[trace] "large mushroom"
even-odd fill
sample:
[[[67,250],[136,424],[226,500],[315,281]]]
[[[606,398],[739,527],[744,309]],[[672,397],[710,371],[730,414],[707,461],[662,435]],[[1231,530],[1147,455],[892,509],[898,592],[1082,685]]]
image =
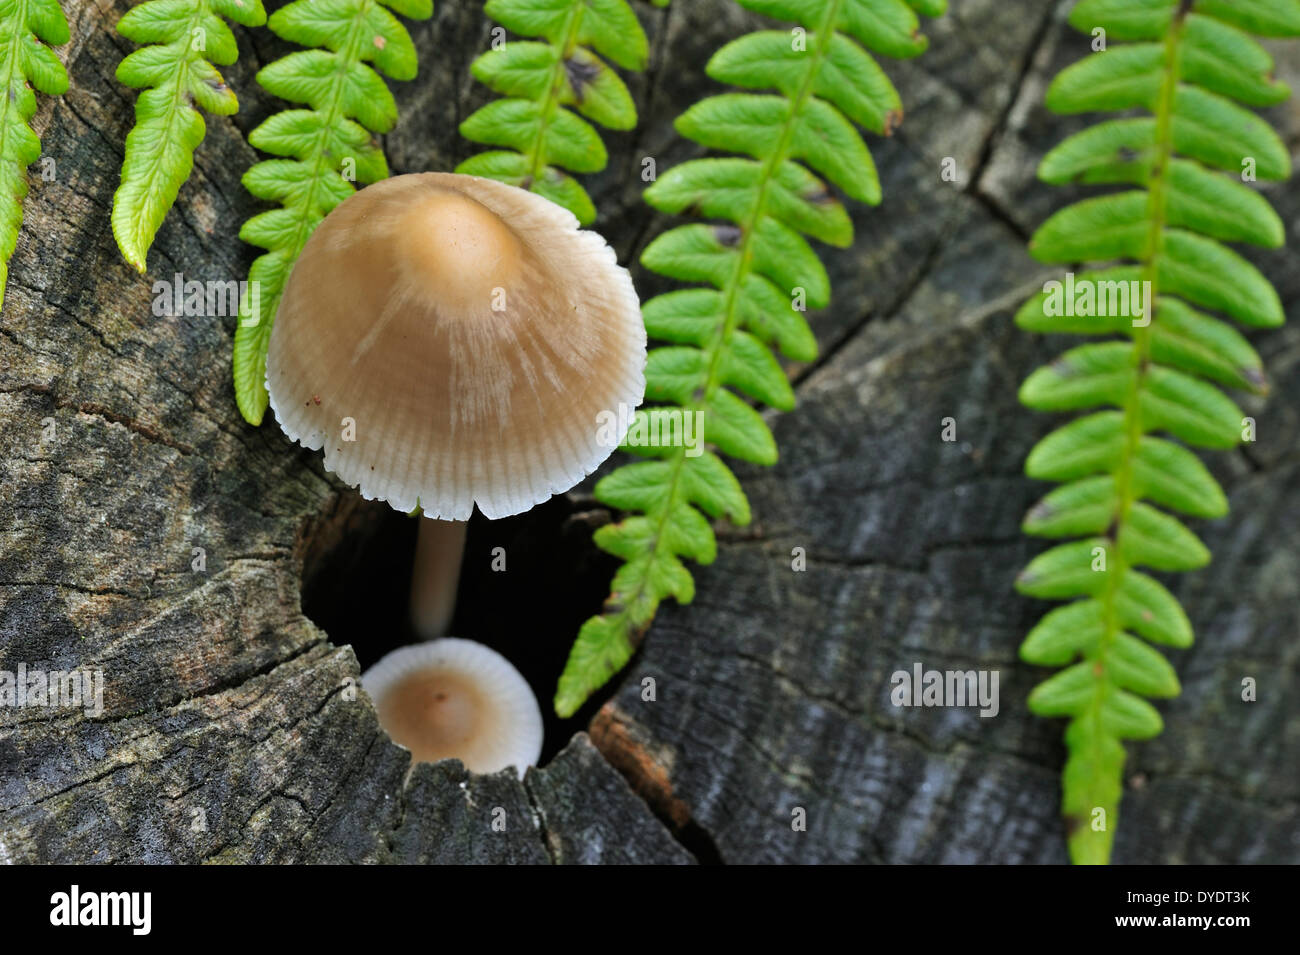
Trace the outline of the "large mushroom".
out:
[[[612,419],[625,422],[643,397],[646,338],[633,282],[599,234],[581,230],[570,212],[535,194],[491,180],[457,174],[425,173],[395,177],[364,188],[335,208],[316,229],[292,268],[268,343],[267,380],[271,406],[286,435],[310,449],[323,449],[325,466],[368,499],[381,499],[402,512],[423,511],[412,581],[412,623],[422,639],[444,635],[452,614],[467,521],[475,505],[489,519],[517,514],[573,486],[605,460],[615,447],[600,426]]]

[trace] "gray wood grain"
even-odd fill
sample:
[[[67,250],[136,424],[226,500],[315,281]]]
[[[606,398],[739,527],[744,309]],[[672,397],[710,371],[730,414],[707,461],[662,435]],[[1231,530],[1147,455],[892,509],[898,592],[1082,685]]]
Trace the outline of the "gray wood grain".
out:
[[[207,117],[208,133],[141,278],[116,253],[108,223],[134,97],[112,75],[130,45],[111,30],[127,4],[65,0],[74,40],[63,50],[73,85],[66,97],[42,100],[35,124],[58,175],[44,183],[36,168],[0,321],[0,668],[103,669],[104,713],[0,709],[0,861],[682,862],[686,861],[1039,862],[1065,859],[1057,806],[1061,724],[1028,716],[1023,698],[1044,673],[1017,663],[1016,646],[1047,605],[1017,597],[1010,582],[1038,546],[1018,533],[1021,514],[1047,488],[1021,476],[1025,452],[1054,422],[1017,406],[1017,384],[1065,345],[1017,332],[1010,314],[1047,276],[1023,251],[1027,232],[1075,193],[1036,184],[1032,169],[1044,151],[1083,122],[1049,115],[1040,104],[1048,78],[1087,49],[1062,23],[1063,5],[1030,0],[957,0],[920,60],[885,64],[903,92],[907,120],[891,139],[870,138],[886,194],[881,208],[854,207],[854,248],[823,251],[834,289],[832,307],[812,317],[823,357],[796,374],[799,408],[772,419],[782,457],[773,469],[739,468],[756,516],[751,528],[728,530],[690,608],[665,605],[613,699],[550,765],[526,778],[470,776],[455,762],[417,768],[385,737],[365,696],[352,693],[357,658],[301,615],[299,589],[306,542],[351,495],[270,423],[254,430],[239,419],[228,379],[234,318],[155,318],[150,309],[154,279],[242,280],[257,251],[234,238],[242,221],[262,208],[239,184],[256,155],[245,135],[279,106],[253,84],[255,70],[289,49],[266,30],[237,30],[242,59],[224,74],[242,101],[236,118]],[[1199,633],[1193,649],[1171,653],[1185,693],[1161,706],[1167,732],[1130,750],[1117,862],[1300,861],[1296,609],[1300,604],[1300,322],[1255,337],[1276,388],[1267,401],[1242,401],[1260,427],[1250,451],[1206,457],[1232,498],[1229,517],[1196,525],[1215,556],[1207,570],[1170,579]],[[648,72],[627,78],[644,120],[636,132],[605,135],[612,162],[588,180],[604,232],[627,263],[669,222],[639,202],[641,158],[653,155],[661,170],[699,152],[672,132],[672,118],[715,86],[700,68],[720,43],[762,23],[727,0],[678,0],[667,10],[640,8],[654,50]],[[442,0],[432,21],[411,28],[422,59],[419,79],[396,87],[402,120],[384,144],[395,172],[450,168],[476,148],[457,137],[456,123],[488,98],[466,69],[488,40],[480,3]],[[963,709],[898,709],[889,703],[890,674],[919,661],[932,668],[997,668],[1002,709],[990,720]],[[1250,256],[1277,285],[1294,320],[1300,298],[1300,199],[1292,185],[1266,187],[1288,226],[1290,249]],[[1300,139],[1297,101],[1268,112],[1294,150]],[[1300,86],[1300,49],[1279,45],[1279,73]],[[1259,680],[1258,703],[1239,702],[1242,677]],[[668,286],[633,267],[643,297]],[[956,418],[958,442],[939,440],[943,417]],[[807,571],[791,571],[791,548],[807,549]],[[943,158],[955,159],[959,182],[940,179]],[[643,677],[656,678],[657,700],[641,701]],[[806,810],[807,831],[791,830],[792,810]],[[205,549],[206,571],[191,570],[193,548]]]

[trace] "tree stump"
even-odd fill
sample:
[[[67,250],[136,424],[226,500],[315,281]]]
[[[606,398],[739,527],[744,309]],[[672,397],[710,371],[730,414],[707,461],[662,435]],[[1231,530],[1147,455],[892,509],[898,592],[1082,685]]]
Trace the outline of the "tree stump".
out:
[[[1017,385],[1061,346],[1013,328],[1013,310],[1050,276],[1025,254],[1028,232],[1073,194],[1034,181],[1036,160],[1086,119],[1052,117],[1041,104],[1048,79],[1088,48],[1064,23],[1065,2],[966,0],[926,28],[932,47],[920,60],[883,63],[900,87],[908,117],[891,139],[870,138],[886,196],[880,208],[851,207],[858,238],[850,250],[822,250],[833,283],[832,307],[812,317],[822,358],[795,368],[798,410],[771,418],[782,459],[774,468],[739,468],[756,517],[750,528],[724,529],[717,563],[695,570],[699,590],[693,606],[666,605],[606,703],[547,744],[559,755],[526,775],[472,776],[455,761],[414,767],[380,728],[365,694],[355,692],[358,656],[303,614],[303,580],[321,549],[374,516],[272,422],[250,428],[237,414],[229,378],[234,319],[156,318],[151,309],[154,279],[242,280],[257,251],[236,239],[240,223],[263,208],[239,183],[256,156],[246,134],[280,106],[254,84],[256,69],[290,50],[267,30],[235,28],[242,56],[224,75],[242,102],[235,118],[210,117],[192,174],[138,277],[117,254],[108,220],[135,98],[113,75],[131,45],[111,28],[129,4],[64,0],[74,39],[60,51],[72,80],[67,96],[43,100],[34,124],[58,174],[33,181],[0,321],[0,669],[103,670],[103,711],[0,708],[0,860],[20,862],[818,862],[1050,862],[1066,858],[1058,811],[1062,724],[1029,716],[1024,696],[1044,674],[1017,661],[1017,645],[1047,606],[1016,596],[1011,581],[1040,546],[1019,534],[1019,518],[1045,487],[1022,476],[1025,453],[1054,423],[1017,405]],[[1230,516],[1196,525],[1215,557],[1209,569],[1169,579],[1198,631],[1195,647],[1171,653],[1185,691],[1161,706],[1168,728],[1154,741],[1130,746],[1116,862],[1294,862],[1300,859],[1300,764],[1292,757],[1300,728],[1295,631],[1300,594],[1300,240],[1290,228],[1290,249],[1248,255],[1278,287],[1293,323],[1255,337],[1275,390],[1242,406],[1258,420],[1258,443],[1205,460],[1230,495]],[[639,5],[653,47],[649,70],[626,77],[643,118],[636,132],[607,134],[609,169],[587,179],[606,234],[647,298],[668,285],[634,265],[643,247],[670,223],[640,202],[642,157],[664,169],[699,152],[672,131],[674,116],[716,88],[701,66],[724,41],[766,23],[727,0],[679,0],[665,10]],[[448,169],[477,149],[459,137],[456,124],[490,96],[467,72],[491,29],[478,2],[439,0],[433,20],[410,26],[422,60],[418,79],[395,86],[402,119],[384,143],[394,173]],[[890,674],[920,661],[928,667],[1000,671],[1001,712],[892,707]],[[560,503],[573,560],[609,572],[589,540],[589,525],[609,518],[579,490]],[[1265,189],[1289,227],[1300,221],[1300,191],[1281,183]],[[1294,100],[1268,113],[1293,147],[1300,142],[1300,109]],[[1277,45],[1280,76],[1300,88],[1300,44]],[[579,621],[599,608],[599,590],[564,611]],[[1240,701],[1242,678],[1258,679],[1258,702]],[[562,662],[576,625],[547,652]],[[958,441],[940,441],[943,418],[955,418]],[[793,549],[805,548],[807,571],[791,570]],[[954,160],[958,182],[940,178],[944,158]]]

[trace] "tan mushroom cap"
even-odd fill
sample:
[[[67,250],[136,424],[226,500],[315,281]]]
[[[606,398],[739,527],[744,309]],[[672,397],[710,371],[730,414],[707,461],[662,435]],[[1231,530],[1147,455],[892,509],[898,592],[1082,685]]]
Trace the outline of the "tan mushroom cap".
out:
[[[374,703],[382,726],[394,741],[411,751],[413,762],[431,762],[454,757],[475,773],[492,773],[513,765],[522,778],[526,767],[537,763],[543,744],[543,720],[539,706],[529,684],[508,660],[487,646],[463,639],[447,638],[400,648],[386,655],[362,675],[362,685]]]
[[[370,499],[385,500],[401,512],[420,504],[429,517],[466,521],[476,503],[488,519],[516,514],[574,486],[614,450],[601,430],[602,414],[638,407],[644,395],[646,337],[632,280],[599,234],[581,230],[572,214],[542,197],[495,181],[457,174],[424,173],[400,176],[368,186],[341,203],[315,230],[292,270],[271,333],[267,366],[269,401],[285,433],[309,449],[324,449],[326,467]]]

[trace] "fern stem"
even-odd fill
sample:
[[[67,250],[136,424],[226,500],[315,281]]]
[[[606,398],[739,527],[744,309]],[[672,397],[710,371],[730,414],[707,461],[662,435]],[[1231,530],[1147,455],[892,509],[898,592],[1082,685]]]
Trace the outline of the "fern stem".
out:
[[[1135,328],[1132,338],[1135,372],[1122,407],[1125,442],[1116,473],[1117,509],[1108,534],[1107,579],[1101,598],[1103,627],[1101,637],[1091,657],[1097,678],[1087,719],[1093,723],[1091,758],[1096,766],[1102,763],[1104,693],[1108,684],[1104,676],[1111,664],[1110,655],[1121,628],[1119,620],[1118,595],[1122,582],[1131,568],[1118,545],[1137,497],[1133,483],[1135,462],[1144,433],[1140,404],[1140,399],[1151,361],[1152,326],[1156,320],[1157,271],[1156,260],[1162,248],[1167,220],[1167,170],[1174,153],[1172,130],[1175,97],[1179,80],[1179,43],[1182,37],[1186,9],[1179,9],[1165,39],[1165,64],[1157,102],[1155,155],[1148,184],[1148,238],[1140,276],[1144,284],[1147,325]],[[1079,838],[1070,838],[1073,861],[1085,864],[1105,864],[1109,858],[1112,838],[1117,822],[1115,807],[1110,807],[1104,836],[1099,838],[1080,820]],[[1093,806],[1105,806],[1112,801],[1099,790],[1106,783],[1094,776],[1094,790],[1087,802]]]
[[[593,200],[575,176],[600,172],[608,163],[608,152],[593,124],[609,129],[632,130],[637,122],[636,108],[629,91],[610,63],[631,71],[645,69],[649,43],[628,0],[489,0],[484,10],[503,28],[529,40],[494,44],[471,63],[472,76],[502,97],[475,110],[459,124],[460,133],[471,141],[496,148],[474,154],[457,165],[455,172],[495,179],[542,195],[573,213],[587,227],[598,217]]]
[[[317,198],[325,170],[326,148],[331,131],[342,119],[341,98],[346,74],[341,70],[336,73],[331,85],[330,96],[324,111],[329,121],[322,124],[313,153],[311,182],[304,207],[306,214],[299,218],[292,246],[295,258],[305,244],[314,228],[314,223],[310,223],[313,211],[322,205]],[[375,4],[375,0],[363,0],[349,26],[346,40],[339,50],[340,62],[350,63],[359,59],[361,38],[367,14]],[[269,313],[274,316],[274,308]]]
[[[545,172],[546,160],[544,149],[545,136],[555,112],[559,107],[559,98],[567,62],[576,46],[585,7],[583,0],[575,0],[567,16],[563,39],[541,107],[541,117],[536,136],[528,153],[528,177],[523,187],[527,189]]]
[[[301,160],[309,169],[305,191],[278,200],[295,219],[291,237],[282,244],[278,241],[254,264],[254,268],[268,257],[283,253],[290,263],[295,261],[321,219],[331,211],[337,200],[328,187],[340,158],[330,152],[331,137],[348,118],[344,103],[349,67],[363,60],[369,15],[380,4],[375,0],[361,0],[354,10],[342,42],[336,51],[337,67],[329,82],[328,93],[318,108],[311,110],[323,118],[307,153]],[[283,281],[263,290],[258,301],[258,314],[245,313],[251,307],[250,296],[241,305],[241,321],[236,336],[235,362],[236,400],[246,421],[259,425],[268,405],[264,383],[265,359],[271,329],[283,291]],[[242,363],[253,368],[251,388],[240,387],[241,355],[253,355]],[[250,348],[240,351],[244,340],[255,342]]]
[[[690,413],[702,412],[721,384],[721,364],[729,342],[739,323],[739,292],[751,270],[753,236],[767,209],[768,195],[776,170],[789,158],[790,144],[800,111],[813,90],[830,42],[843,0],[831,0],[815,33],[815,45],[810,52],[814,59],[799,89],[790,100],[790,109],[776,148],[766,160],[754,203],[741,228],[740,246],[735,269],[726,289],[724,318],[706,349],[709,354],[708,369],[704,385],[686,407]],[[672,452],[669,502],[677,500],[681,474],[686,458],[686,447],[677,447]],[[661,510],[651,550],[652,560],[658,557],[663,546],[664,530],[672,514],[671,504]],[[647,577],[624,605],[632,604],[646,593],[648,581]]]
[[[833,29],[843,0],[833,0],[827,5],[826,13],[816,32],[816,43],[812,52],[813,62],[795,96],[791,98],[789,114],[776,148],[765,163],[755,202],[748,218],[742,225],[741,247],[735,271],[726,294],[725,319],[710,347],[711,357],[701,405],[705,404],[720,384],[720,364],[727,345],[739,321],[737,302],[740,288],[750,271],[753,236],[766,211],[769,191],[776,170],[787,160],[797,117],[814,86],[828,47],[828,37],[833,36]]]
[[[1062,802],[1074,862],[1108,863],[1124,786],[1127,741],[1152,739],[1164,728],[1160,712],[1143,698],[1175,698],[1181,689],[1175,667],[1152,644],[1185,649],[1195,640],[1191,621],[1170,589],[1146,572],[1196,571],[1212,559],[1204,542],[1173,513],[1210,520],[1229,512],[1227,495],[1192,449],[1231,449],[1246,439],[1243,410],[1216,385],[1263,394],[1263,361],[1243,336],[1206,308],[1249,327],[1279,327],[1287,316],[1277,291],[1257,267],[1226,245],[1234,241],[1271,249],[1283,245],[1285,228],[1273,207],[1248,185],[1257,161],[1263,179],[1286,180],[1292,167],[1287,147],[1273,128],[1248,110],[1284,102],[1290,91],[1273,76],[1273,59],[1256,37],[1300,36],[1300,6],[1290,2],[1238,4],[1166,0],[1137,4],[1079,0],[1068,15],[1071,26],[1088,35],[1107,29],[1123,32],[1132,45],[1079,60],[1059,73],[1047,91],[1047,106],[1057,113],[1145,111],[1146,116],[1107,120],[1067,139],[1042,158],[1038,176],[1049,183],[1122,183],[1134,189],[1076,202],[1055,213],[1034,232],[1029,249],[1036,260],[1053,264],[1132,262],[1088,273],[1080,313],[1055,308],[1053,287],[1022,305],[1015,323],[1029,332],[1124,336],[1071,349],[1058,361],[1031,374],[1020,388],[1021,403],[1044,412],[1106,408],[1058,428],[1035,445],[1025,464],[1028,476],[1062,483],[1027,512],[1023,527],[1032,536],[1076,539],[1040,554],[1020,573],[1015,588],[1030,597],[1075,601],[1045,614],[1021,644],[1020,657],[1029,664],[1067,667],[1035,687],[1027,703],[1041,717],[1068,717]],[[1139,312],[1122,296],[1130,281],[1138,288]],[[1111,288],[1109,301],[1086,297]]]

